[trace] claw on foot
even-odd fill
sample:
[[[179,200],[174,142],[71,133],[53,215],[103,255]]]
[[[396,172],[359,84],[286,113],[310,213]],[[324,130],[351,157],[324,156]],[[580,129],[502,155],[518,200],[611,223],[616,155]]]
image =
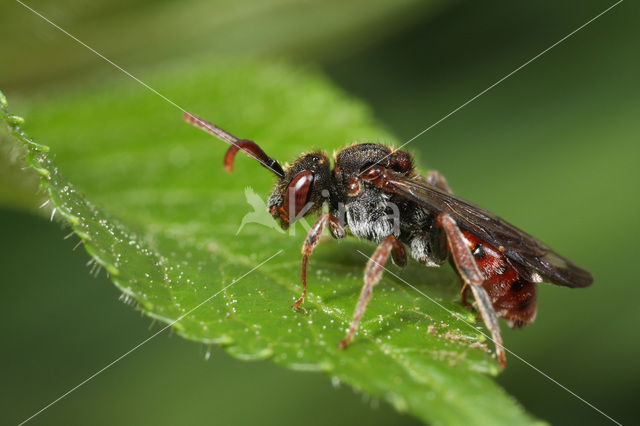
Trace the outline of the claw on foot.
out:
[[[500,364],[501,370],[504,370],[506,367],[506,356],[503,348],[501,347],[498,351],[498,359]]]
[[[348,343],[347,339],[343,339],[345,340],[340,341],[338,345],[338,348],[341,350],[345,350],[348,344]]]
[[[346,348],[352,339],[353,337],[353,335],[351,333],[341,341],[339,342],[338,347],[341,350],[347,349]]]
[[[306,314],[309,312],[304,308],[300,305],[304,302],[304,298],[300,298],[292,307],[293,312],[297,312],[299,308],[300,309]]]

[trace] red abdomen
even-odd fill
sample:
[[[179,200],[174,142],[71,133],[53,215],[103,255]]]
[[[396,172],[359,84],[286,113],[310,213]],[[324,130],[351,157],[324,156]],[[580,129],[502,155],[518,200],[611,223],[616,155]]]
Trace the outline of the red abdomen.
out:
[[[461,231],[467,241],[478,266],[485,279],[483,286],[491,299],[496,315],[505,319],[510,327],[520,327],[535,320],[537,310],[536,297],[537,284],[523,277],[509,265],[504,255],[496,248],[465,231]],[[465,294],[470,289],[465,289]]]

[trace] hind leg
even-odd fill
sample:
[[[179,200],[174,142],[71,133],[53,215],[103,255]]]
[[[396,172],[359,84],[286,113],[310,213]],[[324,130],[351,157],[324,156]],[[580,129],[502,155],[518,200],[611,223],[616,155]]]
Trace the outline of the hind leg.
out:
[[[503,369],[506,365],[506,356],[503,346],[497,317],[490,299],[482,285],[485,280],[479,270],[474,257],[462,233],[454,219],[445,213],[440,213],[437,218],[437,224],[443,228],[447,236],[447,244],[456,269],[458,273],[464,282],[464,285],[469,287],[477,303],[478,309],[487,328],[492,335],[492,339],[496,346],[496,351],[500,364]]]
[[[429,170],[425,178],[429,184],[433,185],[446,192],[453,195],[453,192],[449,186],[444,176],[435,170]]]

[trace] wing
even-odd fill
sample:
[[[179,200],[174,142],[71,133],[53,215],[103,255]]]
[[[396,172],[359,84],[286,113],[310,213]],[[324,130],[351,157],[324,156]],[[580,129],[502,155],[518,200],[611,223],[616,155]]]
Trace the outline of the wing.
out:
[[[384,191],[396,194],[413,201],[431,211],[438,213],[444,212],[452,216],[460,228],[469,232],[496,247],[505,247],[503,252],[515,269],[521,272],[528,270],[535,271],[555,284],[571,287],[585,287],[590,285],[593,279],[589,272],[579,267],[569,260],[556,253],[543,243],[535,238],[505,221],[499,217],[467,201],[450,194],[428,183],[423,179],[410,178],[402,176],[390,176],[384,185]]]

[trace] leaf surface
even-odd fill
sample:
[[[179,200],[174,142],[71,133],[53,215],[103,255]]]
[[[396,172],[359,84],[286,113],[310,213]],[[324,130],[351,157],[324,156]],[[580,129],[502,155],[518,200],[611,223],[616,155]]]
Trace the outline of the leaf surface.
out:
[[[146,315],[171,325],[180,336],[203,343],[224,345],[232,355],[245,360],[269,358],[291,369],[322,371],[360,391],[379,397],[427,422],[439,424],[523,424],[535,421],[488,376],[499,370],[480,334],[457,318],[473,321],[474,315],[459,304],[459,283],[449,268],[429,269],[412,262],[404,271],[390,268],[455,313],[454,317],[388,273],[377,287],[355,341],[345,352],[336,348],[348,325],[362,284],[362,270],[367,260],[357,251],[372,252],[373,244],[350,240],[320,244],[310,261],[308,314],[291,312],[291,306],[302,290],[299,282],[300,248],[306,231],[300,223],[289,234],[276,230],[260,207],[274,181],[269,173],[248,157],[238,156],[233,174],[224,173],[221,162],[227,146],[181,121],[181,111],[140,87],[127,82],[106,87],[84,87],[73,93],[50,93],[27,108],[29,137],[23,132],[21,122],[3,107],[3,117],[14,135],[24,143],[28,163],[42,176],[42,183],[57,217],[66,219],[88,251],[123,293],[132,298]],[[282,64],[210,63],[185,65],[142,78],[174,102],[243,138],[256,140],[268,154],[284,162],[313,147],[330,151],[356,141],[394,142],[394,138],[374,123],[366,107],[337,90],[322,75]],[[238,231],[247,212],[265,224],[247,223]],[[2,143],[13,144],[10,137],[4,134]],[[43,140],[51,149],[34,143]]]

